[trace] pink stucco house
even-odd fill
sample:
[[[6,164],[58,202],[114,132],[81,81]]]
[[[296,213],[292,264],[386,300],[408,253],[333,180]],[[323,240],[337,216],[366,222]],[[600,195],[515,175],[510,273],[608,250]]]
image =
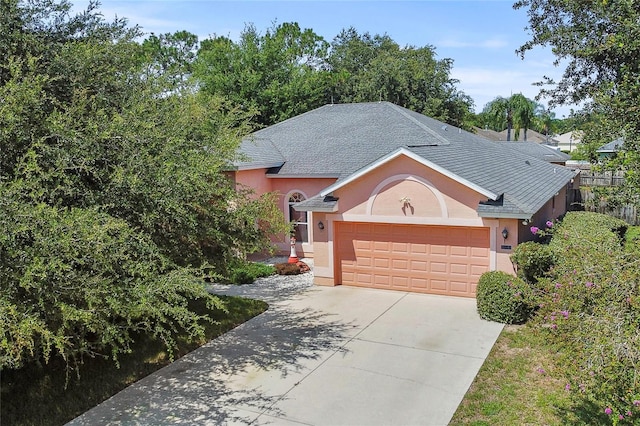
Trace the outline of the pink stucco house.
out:
[[[280,194],[279,202],[287,220],[294,222],[298,253],[314,259],[314,281],[320,285],[350,285],[448,295],[474,297],[479,275],[488,270],[514,271],[509,256],[517,244],[532,238],[530,227],[534,225],[543,228],[546,221],[555,219],[567,210],[566,193],[574,184],[574,171],[510,147],[502,145],[387,102],[327,105],[256,132],[244,140],[232,175],[237,185],[245,185],[260,193],[275,191]],[[289,235],[276,242],[283,252],[289,252]]]

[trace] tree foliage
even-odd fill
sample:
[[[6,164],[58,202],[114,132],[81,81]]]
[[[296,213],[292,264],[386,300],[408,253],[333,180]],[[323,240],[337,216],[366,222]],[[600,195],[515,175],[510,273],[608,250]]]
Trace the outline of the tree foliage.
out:
[[[385,100],[457,126],[469,128],[472,100],[456,88],[457,81],[449,76],[454,62],[450,59],[437,60],[433,46],[402,48],[388,36],[360,34],[354,29],[343,30],[330,45],[322,38],[309,29],[302,30],[297,23],[285,23],[272,27],[262,36],[253,25],[245,27],[238,42],[219,36],[203,41],[195,66],[195,76],[205,92],[226,97],[244,109],[259,111],[258,120],[261,125],[270,125],[328,103],[367,102]]]
[[[174,90],[184,90],[189,87],[188,83],[193,71],[193,67],[196,57],[199,44],[197,35],[191,33],[183,30],[172,33],[168,33],[157,35],[151,33],[142,43],[141,62],[147,65],[147,73],[155,77],[163,76],[168,79],[169,87]]]
[[[640,204],[640,119],[638,113],[640,94],[640,63],[638,59],[640,52],[640,9],[637,3],[629,0],[588,1],[574,2],[567,0],[520,0],[513,7],[527,9],[532,38],[518,49],[521,55],[537,46],[550,46],[557,58],[556,65],[566,63],[562,78],[557,82],[547,78],[542,82],[549,85],[543,88],[541,95],[550,97],[553,104],[586,102],[583,114],[593,123],[585,129],[584,140],[597,147],[620,137],[624,137],[625,151],[609,166],[626,171],[625,185],[619,187],[613,195],[620,200]]]
[[[331,70],[332,80],[331,95],[335,102],[355,102],[388,101],[439,120],[461,127],[470,128],[470,111],[473,105],[471,98],[456,88],[458,81],[450,77],[453,61],[447,58],[437,61],[434,46],[415,47],[411,46],[401,47],[387,35],[378,35],[372,36],[368,33],[360,34],[352,27],[341,32],[332,42],[330,54],[327,60]]]
[[[527,130],[534,126],[536,114],[536,103],[520,93],[511,95],[509,98],[499,96],[484,106],[483,113],[484,118],[487,119],[489,125],[496,130],[500,131],[507,128],[507,141],[511,141],[511,131],[514,130],[514,140],[518,140],[520,129],[524,129],[524,140],[527,141]]]
[[[140,32],[122,20],[106,23],[93,2],[83,14],[71,15],[68,1],[37,0],[26,2],[2,1],[0,53],[7,61],[0,64],[0,320],[0,367],[16,368],[25,362],[62,355],[71,365],[86,355],[106,354],[114,358],[127,350],[134,332],[147,332],[159,337],[172,349],[174,333],[185,332],[193,337],[201,336],[201,317],[188,310],[188,299],[207,296],[196,268],[213,266],[213,274],[234,257],[270,247],[269,234],[285,230],[284,220],[269,195],[257,198],[236,189],[224,172],[235,155],[240,136],[246,133],[248,116],[223,99],[185,90],[193,38],[188,34],[152,39],[152,46],[135,42]],[[179,44],[183,49],[164,49]]]
[[[256,119],[260,124],[269,125],[308,111],[325,103],[325,96],[328,74],[323,65],[327,53],[328,43],[310,29],[301,29],[297,23],[284,23],[273,27],[261,36],[254,26],[249,25],[243,30],[237,43],[224,36],[219,36],[202,41],[195,67],[195,75],[202,84],[202,90],[207,93],[225,97],[246,110],[255,110],[259,113]]]
[[[555,265],[546,278],[542,278],[538,285],[546,290],[540,304],[537,322],[546,338],[557,347],[572,392],[598,406],[602,412],[609,414],[613,424],[636,424],[635,420],[640,413],[640,384],[637,365],[640,360],[640,293],[637,246],[635,251],[625,251],[621,243],[628,224],[609,216],[585,212],[569,212],[560,225],[554,228],[550,247],[558,254]]]

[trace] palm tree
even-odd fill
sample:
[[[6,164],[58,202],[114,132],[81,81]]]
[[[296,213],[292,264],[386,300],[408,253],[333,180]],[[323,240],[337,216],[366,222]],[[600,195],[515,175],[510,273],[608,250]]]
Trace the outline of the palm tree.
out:
[[[549,136],[554,130],[555,113],[548,109],[546,109],[542,104],[537,104],[535,111],[535,118],[536,126],[541,132],[545,134],[546,138],[546,143],[549,144]]]
[[[518,140],[520,129],[524,129],[524,141],[527,142],[527,130],[532,127],[535,115],[534,116],[535,106],[535,102],[527,98],[520,93],[511,96],[510,101],[513,113],[514,129],[514,140]]]
[[[507,128],[507,141],[511,141],[511,130],[515,127],[515,139],[517,141],[520,129],[524,129],[524,140],[526,141],[527,131],[533,124],[535,103],[519,93],[507,98],[499,96],[492,100],[484,107],[483,111],[490,119],[493,127],[501,129]]]
[[[510,141],[511,131],[513,124],[513,116],[511,107],[509,101],[509,99],[498,96],[493,100],[486,104],[483,111],[490,120],[491,124],[494,129],[503,129],[506,124],[507,130],[507,141]]]

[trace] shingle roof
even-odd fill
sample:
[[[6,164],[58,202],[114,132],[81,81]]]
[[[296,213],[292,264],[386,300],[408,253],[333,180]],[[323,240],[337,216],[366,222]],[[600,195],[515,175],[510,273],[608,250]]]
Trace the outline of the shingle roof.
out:
[[[273,144],[271,140],[254,135],[242,140],[241,146],[238,151],[238,157],[234,166],[240,169],[272,168],[281,167],[285,162],[285,157],[279,151],[277,145]]]
[[[624,144],[624,139],[621,137],[600,147],[596,152],[601,153],[609,153],[618,151],[622,149]]]
[[[339,183],[360,170],[365,169],[396,150],[403,148],[463,179],[502,197],[500,205],[479,206],[478,212],[482,214],[513,215],[517,217],[529,217],[539,209],[575,175],[571,170],[547,162],[481,137],[387,102],[327,105],[253,133],[254,146],[245,149],[247,141],[243,144],[243,151],[248,157],[247,161],[237,163],[238,167],[259,163],[261,153],[273,147],[284,161],[281,167],[272,173],[290,176],[306,176],[335,175]]]
[[[534,142],[528,141],[527,142],[521,141],[512,141],[508,142],[504,141],[498,143],[505,147],[513,149],[547,162],[565,162],[571,158],[569,155],[559,150],[549,146]]]
[[[498,132],[492,130],[475,127],[474,132],[479,135],[488,139],[496,141],[507,141],[507,130],[505,130]],[[527,142],[551,144],[557,144],[558,141],[552,137],[544,135],[531,129],[527,129]],[[524,129],[520,129],[517,140],[516,138],[515,129],[512,129],[511,136],[511,142],[518,141],[524,141]]]

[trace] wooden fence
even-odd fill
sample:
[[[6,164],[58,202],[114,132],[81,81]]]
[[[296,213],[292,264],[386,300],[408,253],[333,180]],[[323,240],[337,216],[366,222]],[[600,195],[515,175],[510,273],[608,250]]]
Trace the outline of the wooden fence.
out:
[[[581,203],[586,211],[598,212],[619,218],[631,225],[640,225],[640,220],[638,216],[638,210],[636,206],[630,204],[611,208],[606,201],[602,201],[598,202],[590,188],[581,186],[580,191],[581,199],[582,197]]]
[[[624,174],[622,171],[618,171],[612,172],[613,171],[594,172],[590,170],[582,170],[580,176],[581,186],[587,186],[585,187],[594,186],[617,186],[621,185],[624,181]]]
[[[591,188],[594,187],[609,187],[621,185],[624,181],[624,172],[620,171],[607,171],[595,172],[589,169],[582,168],[580,175],[580,196],[579,204],[587,211],[591,211],[610,215],[619,218],[632,225],[640,225],[640,219],[638,216],[638,210],[636,206],[630,204],[617,207],[610,207],[606,201],[596,200]]]

